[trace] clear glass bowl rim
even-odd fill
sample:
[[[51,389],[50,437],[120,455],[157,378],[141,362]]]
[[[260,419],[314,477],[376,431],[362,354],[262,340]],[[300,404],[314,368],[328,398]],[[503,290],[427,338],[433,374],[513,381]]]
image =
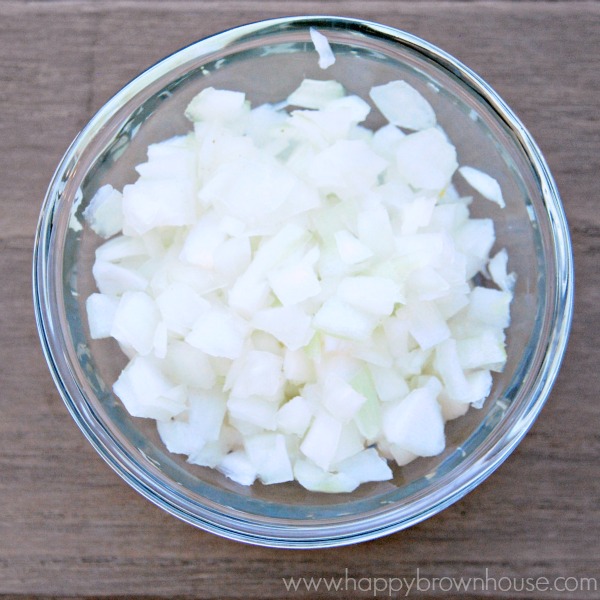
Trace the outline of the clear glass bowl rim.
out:
[[[470,69],[444,51],[410,33],[369,21],[332,16],[301,16],[272,19],[240,26],[200,40],[170,55],[145,71],[124,87],[97,112],[67,150],[51,181],[42,207],[36,235],[33,260],[33,290],[35,315],[42,347],[54,381],[70,413],[86,437],[99,454],[127,483],[152,502],[173,515],[195,526],[230,539],[271,547],[302,548],[337,546],[369,540],[404,529],[434,515],[459,499],[485,479],[507,458],[530,428],[546,401],[559,370],[566,348],[573,313],[574,273],[571,243],[566,218],[556,185],[539,148],[519,119],[491,87]],[[555,279],[548,283],[554,309],[552,315],[545,315],[548,321],[544,341],[545,353],[529,391],[530,400],[512,413],[511,419],[504,420],[450,486],[443,487],[423,496],[406,508],[389,510],[374,517],[324,525],[268,523],[251,515],[223,513],[208,506],[200,507],[176,492],[173,487],[143,471],[129,455],[116,446],[108,428],[96,419],[74,377],[61,343],[59,324],[53,315],[56,294],[50,262],[53,216],[61,197],[60,184],[81,150],[129,98],[179,65],[235,45],[239,40],[289,29],[307,29],[311,27],[349,30],[396,43],[413,50],[450,72],[471,92],[483,98],[507,128],[528,158],[532,169],[537,175],[552,234]]]

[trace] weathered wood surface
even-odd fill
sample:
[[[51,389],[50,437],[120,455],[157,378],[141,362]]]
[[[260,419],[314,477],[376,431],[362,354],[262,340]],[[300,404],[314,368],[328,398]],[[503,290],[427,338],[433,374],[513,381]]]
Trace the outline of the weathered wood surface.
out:
[[[373,597],[369,591],[287,592],[281,577],[326,576],[379,577],[451,576],[494,577],[595,577],[600,588],[600,425],[598,325],[600,317],[598,262],[600,255],[600,2],[402,2],[394,0],[298,1],[249,0],[37,1],[0,2],[0,384],[0,597],[186,597],[211,598]],[[53,386],[38,343],[31,301],[30,280],[32,243],[39,207],[52,172],[70,141],[90,117],[122,85],[159,58],[199,38],[235,25],[274,16],[314,13],[363,17],[408,30],[445,48],[487,79],[517,112],[541,146],[559,185],[573,236],[577,278],[576,310],[569,350],[551,398],[529,435],[505,464],[478,489],[447,510],[410,530],[370,543],[328,551],[279,551],[245,546],[198,531],[170,517],[137,495],[102,462],[78,431]],[[600,592],[502,592],[491,589],[460,597],[553,598],[596,598]],[[458,592],[428,592],[420,597],[459,598]]]

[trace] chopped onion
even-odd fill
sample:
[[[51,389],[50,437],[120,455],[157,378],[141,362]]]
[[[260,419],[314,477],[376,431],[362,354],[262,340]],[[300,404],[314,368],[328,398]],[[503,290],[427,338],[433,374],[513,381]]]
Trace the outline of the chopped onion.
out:
[[[310,35],[316,50],[319,56],[319,60],[318,62],[321,69],[326,69],[335,63],[335,57],[328,40],[324,35],[313,28],[310,28]]]
[[[281,483],[296,480],[309,491],[334,493],[349,492],[365,482],[392,479],[391,462],[400,467],[421,456],[435,456],[445,449],[444,423],[484,404],[492,385],[492,372],[502,371],[506,360],[505,336],[515,276],[508,273],[508,254],[504,248],[489,258],[496,239],[492,220],[469,218],[469,199],[461,198],[451,182],[458,165],[455,147],[439,127],[428,100],[403,80],[373,86],[369,96],[389,123],[373,133],[361,125],[372,108],[363,99],[347,94],[339,82],[305,79],[281,104],[252,107],[242,92],[206,88],[191,101],[185,113],[193,124],[192,133],[149,145],[147,161],[135,167],[140,178],[119,192],[109,185],[100,188],[83,213],[89,226],[106,241],[97,249],[93,273],[98,290],[85,301],[91,337],[116,339],[129,361],[112,388],[132,416],[156,420],[160,436],[168,451],[186,455],[190,463],[214,468],[241,485]],[[503,206],[504,200],[496,180],[469,166],[458,171],[479,193]],[[336,60],[325,36],[310,30],[323,69]],[[484,275],[490,288],[474,284],[477,274]]]
[[[118,233],[123,228],[122,198],[122,194],[116,190],[110,185],[106,185],[101,187],[93,197],[83,214],[84,217],[94,231],[103,238],[108,238]]]
[[[436,118],[434,110],[424,97],[415,89],[404,81],[393,81],[386,84],[373,87],[370,92],[370,97],[390,124],[409,129],[416,130],[426,129],[435,126]]]
[[[508,255],[506,249],[502,249],[492,258],[488,261],[488,270],[492,279],[502,291],[512,293],[516,281],[516,277],[515,273],[507,273]]]
[[[501,189],[497,181],[487,174],[475,168],[467,166],[464,166],[459,169],[459,172],[469,184],[483,196],[488,199],[496,203],[502,208],[504,208],[505,204]]]
[[[287,99],[287,104],[310,109],[323,109],[332,101],[344,96],[345,92],[343,86],[339,83],[335,81],[324,81],[308,79],[304,79],[301,84]]]

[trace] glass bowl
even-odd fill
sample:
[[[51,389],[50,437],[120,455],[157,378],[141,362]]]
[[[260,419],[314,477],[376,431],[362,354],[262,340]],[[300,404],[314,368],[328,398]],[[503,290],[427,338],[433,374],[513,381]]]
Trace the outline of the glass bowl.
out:
[[[119,91],[92,119],[69,147],[51,182],[40,216],[34,254],[34,301],[40,337],[52,375],[70,413],[98,453],[131,486],[155,504],[188,523],[224,537],[266,546],[298,548],[336,546],[367,540],[401,530],[439,512],[479,484],[506,459],[531,426],[547,398],[564,354],[573,308],[573,267],[569,233],[557,189],[539,148],[511,110],[481,78],[448,54],[413,35],[374,23],[335,17],[295,17],[276,19],[238,27],[192,44],[153,66]],[[181,456],[167,453],[151,420],[130,417],[110,389],[127,360],[113,340],[90,340],[84,301],[95,289],[92,271],[95,249],[102,240],[87,226],[81,214],[98,187],[109,182],[118,189],[138,178],[133,167],[144,160],[147,145],[189,130],[183,112],[190,99],[206,86],[244,91],[253,104],[283,100],[306,77],[338,80],[350,91],[366,98],[371,86],[403,78],[428,99],[457,150],[459,163],[476,166],[498,179],[508,204],[503,210],[491,202],[473,202],[472,216],[494,218],[498,248],[506,247],[517,279],[507,340],[507,363],[503,372],[495,375],[492,392],[484,406],[446,424],[447,446],[442,455],[417,460],[395,471],[391,481],[364,484],[350,494],[310,493],[295,483],[242,487],[213,470],[190,465]],[[327,71],[320,70],[309,32],[311,26],[327,35],[337,60]],[[374,114],[366,124],[371,127],[382,125]]]

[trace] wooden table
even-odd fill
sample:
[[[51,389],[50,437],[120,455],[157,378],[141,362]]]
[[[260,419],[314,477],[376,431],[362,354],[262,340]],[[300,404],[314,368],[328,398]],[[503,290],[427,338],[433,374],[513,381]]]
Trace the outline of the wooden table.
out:
[[[483,2],[364,0],[327,1],[215,0],[82,0],[12,1],[0,3],[0,381],[0,598],[117,596],[142,598],[188,596],[202,598],[373,597],[374,578],[394,577],[440,579],[434,592],[411,591],[409,595],[433,598],[600,598],[600,380],[598,259],[600,255],[600,2]],[[277,15],[327,13],[367,18],[408,30],[448,50],[484,77],[517,112],[543,149],[561,191],[573,238],[577,278],[575,315],[570,345],[560,375],[545,409],[522,444],[500,469],[472,493],[442,513],[406,531],[371,543],[325,551],[277,551],[234,543],[197,530],[174,519],[140,497],[104,464],[79,432],[54,388],[40,349],[32,310],[30,274],[33,237],[40,205],[52,172],[75,134],[114,92],[152,62],[199,38],[242,23]],[[282,577],[344,577],[347,573],[364,591],[331,591],[286,591]],[[503,591],[510,582],[499,578],[548,578],[550,586],[578,588],[571,593],[555,590]],[[458,593],[444,577],[491,577],[487,592]]]

